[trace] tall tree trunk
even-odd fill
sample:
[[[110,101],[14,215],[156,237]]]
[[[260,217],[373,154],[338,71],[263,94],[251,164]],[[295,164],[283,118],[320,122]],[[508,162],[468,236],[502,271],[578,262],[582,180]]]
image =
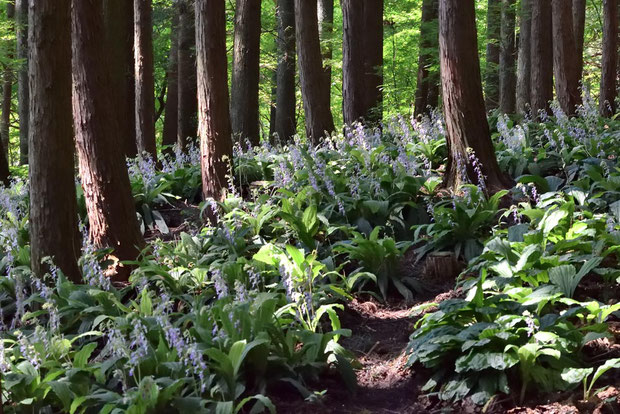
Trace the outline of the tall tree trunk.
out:
[[[382,92],[383,78],[383,42],[384,38],[383,23],[384,0],[365,0],[364,13],[364,18],[366,29],[364,33],[365,55],[364,59],[365,69],[366,95],[366,119],[371,123],[377,125],[382,119],[383,109],[382,111],[383,96]]]
[[[134,50],[135,72],[135,101],[136,135],[137,148],[141,152],[148,152],[153,158],[157,158],[155,134],[154,64],[152,34],[152,0],[134,0]]]
[[[578,62],[575,44],[575,39],[572,28],[572,6],[570,1],[564,0],[552,0],[553,49],[554,69],[556,88],[556,94],[561,107],[564,112],[569,115],[574,115],[576,112],[577,105],[581,104],[581,96],[579,90]]]
[[[328,89],[326,93],[330,95],[330,103],[331,101],[332,67],[331,61],[333,57],[333,33],[334,11],[334,0],[317,0],[317,13],[319,28],[319,37],[321,44],[323,64],[323,69],[326,77],[326,81],[324,87]]]
[[[104,45],[98,41],[97,35],[103,31],[102,6],[101,0],[72,0],[72,17],[71,22],[72,34],[73,114],[80,173],[83,185],[89,221],[91,241],[99,248],[114,248],[113,255],[120,260],[135,260],[145,243],[140,233],[123,152],[121,146],[122,140],[113,108],[113,97],[109,89],[109,69],[105,60]],[[130,271],[118,266],[113,280],[127,280]]]
[[[334,131],[334,124],[330,106],[329,88],[325,86],[326,80],[321,68],[323,68],[318,30],[317,0],[295,0],[296,43],[298,56],[302,95],[304,106],[306,122],[306,133],[310,141],[314,144],[318,144],[322,137]]]
[[[196,42],[195,17],[193,0],[182,0],[179,5],[180,9],[179,28],[179,58],[178,75],[179,79],[178,90],[178,135],[177,139],[180,147],[185,149],[189,143],[196,143],[196,139],[198,131],[198,98],[196,69]]]
[[[551,58],[553,54],[552,39],[552,35],[551,0],[532,0],[531,45],[531,82],[530,103],[533,115],[537,116],[540,110],[549,113],[549,103],[553,98],[553,62]]]
[[[3,96],[2,101],[2,115],[0,119],[0,134],[5,145],[4,149],[8,159],[10,162],[10,156],[9,152],[10,146],[10,119],[12,99],[13,79],[13,71],[10,65],[6,64],[4,68],[3,79],[3,85],[2,92]],[[9,26],[8,27],[9,32],[15,32],[14,22],[13,20],[15,16],[15,5],[14,0],[11,0],[6,3],[6,12]],[[13,59],[13,54],[10,46],[6,57],[9,59]]]
[[[127,0],[104,0],[104,22],[106,39],[108,43],[109,59],[109,65],[112,84],[111,88],[114,95],[114,108],[122,140],[121,145],[126,157],[135,157],[137,153],[136,132],[135,103],[134,49],[134,11],[132,2]]]
[[[490,194],[511,185],[500,170],[495,155],[486,115],[481,83],[480,65],[477,49],[477,40],[475,20],[475,7],[474,0],[440,0],[439,17],[439,27],[440,57],[444,108],[447,131],[447,140],[449,151],[448,163],[444,183],[448,188],[456,189],[465,177],[461,177],[460,171],[466,167],[468,179],[485,188]],[[481,182],[473,164],[470,160],[470,156],[477,158],[485,182]]]
[[[76,262],[80,254],[80,244],[74,172],[74,152],[71,107],[71,41],[70,0],[29,0],[29,68],[30,90],[29,146],[30,214],[31,265],[35,274],[42,275],[46,270],[41,261],[46,257],[52,257],[54,262],[71,281],[78,282],[82,279]]]
[[[278,37],[277,46],[279,59],[277,69],[276,108],[275,131],[280,141],[287,141],[296,134],[296,95],[295,72],[296,68],[295,27],[295,23],[294,0],[278,0],[277,18],[278,24]]]
[[[10,174],[9,168],[8,161],[7,157],[4,155],[5,151],[2,143],[0,139],[0,184],[3,184],[8,185],[10,182],[9,178]]]
[[[28,140],[29,106],[28,67],[28,0],[16,0],[16,18],[17,58],[24,63],[19,68],[17,73],[18,83],[18,109],[20,124],[20,165],[26,165],[28,162]]]
[[[203,195],[205,199],[222,200],[225,195],[226,183],[226,178],[229,162],[232,162],[232,135],[229,110],[229,101],[227,81],[226,28],[225,5],[224,0],[196,0],[196,39],[198,78],[199,130],[202,159],[202,173]]]
[[[575,40],[577,59],[578,78],[581,80],[583,75],[584,49],[584,37],[586,14],[586,0],[572,0],[572,11],[573,33]]]
[[[167,95],[165,103],[165,114],[162,137],[162,146],[169,148],[165,151],[169,154],[172,154],[171,147],[177,142],[178,128],[178,55],[178,31],[179,21],[178,6],[174,6],[174,14],[172,20],[170,45],[167,75]]]
[[[515,59],[516,55],[515,40],[515,25],[516,21],[515,0],[502,0],[502,11],[500,61],[500,112],[507,114],[513,114],[516,110],[516,74]]]
[[[429,101],[431,85],[430,86],[431,78],[430,74],[431,70],[431,66],[435,63],[433,58],[437,53],[437,30],[436,26],[438,15],[438,10],[437,8],[438,0],[424,0],[422,6],[422,14],[420,30],[419,56],[418,61],[417,84],[415,96],[415,101],[414,116],[418,116],[427,112],[428,106],[434,106]]]
[[[237,0],[235,20],[233,62],[231,85],[231,119],[233,135],[238,139],[243,140],[247,139],[254,145],[258,145],[260,141],[259,118],[259,101],[258,96],[259,92],[261,13],[261,0]]]
[[[602,70],[600,96],[600,112],[602,116],[609,117],[616,113],[616,99],[617,89],[618,67],[618,4],[617,0],[603,0],[604,27],[603,32],[603,45]]]
[[[531,78],[531,28],[532,24],[531,15],[531,7],[532,0],[521,0],[520,22],[518,56],[517,83],[516,92],[517,90],[516,104],[518,113],[524,114],[528,111],[530,102]]]
[[[488,0],[487,9],[487,37],[486,56],[485,79],[485,100],[487,110],[497,109],[499,102],[499,70],[500,48],[501,26],[501,0]]]

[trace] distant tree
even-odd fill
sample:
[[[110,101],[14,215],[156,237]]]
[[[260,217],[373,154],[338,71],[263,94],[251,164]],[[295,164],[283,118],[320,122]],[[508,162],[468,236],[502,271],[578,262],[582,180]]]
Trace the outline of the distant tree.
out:
[[[10,174],[8,162],[8,158],[5,155],[5,151],[2,143],[0,139],[0,183],[7,185],[8,185],[10,181],[9,178]]]
[[[603,0],[603,12],[604,18],[603,41],[602,71],[600,95],[600,112],[602,116],[609,117],[616,113],[616,105],[618,70],[618,12],[618,0]]]
[[[565,0],[552,0],[553,53],[554,67],[554,73],[556,89],[556,96],[563,111],[569,115],[574,115],[576,112],[577,105],[581,104],[581,97],[579,86],[578,61],[572,22],[572,2]]]
[[[437,64],[438,50],[438,29],[437,25],[438,15],[438,0],[424,0],[422,6],[422,17],[420,29],[420,37],[416,92],[415,97],[414,115],[418,116],[426,112],[428,107],[436,107],[438,103],[430,98],[438,95],[432,92],[437,81],[433,75],[434,68]]]
[[[16,53],[18,59],[22,62],[17,72],[18,90],[18,109],[20,124],[20,165],[24,165],[28,163],[28,128],[29,110],[28,67],[28,0],[16,0],[16,36],[17,40]]]
[[[80,243],[74,172],[74,152],[71,107],[71,39],[70,0],[31,0],[29,11],[29,77],[30,81],[29,154],[30,206],[29,229],[31,248],[31,266],[35,274],[40,276],[47,270],[41,261],[46,257],[52,257],[54,262],[71,281],[79,282],[81,278],[77,263],[80,252]]]
[[[233,61],[231,85],[231,119],[233,134],[236,138],[243,140],[247,139],[254,145],[258,145],[260,141],[259,116],[259,94],[260,60],[261,7],[261,0],[237,0],[235,17]]]
[[[586,0],[572,0],[573,36],[574,34],[578,66],[577,65],[578,77],[581,81],[583,73],[583,65],[584,59],[583,55],[584,49],[584,38],[586,14]]]
[[[447,188],[455,189],[466,179],[483,187],[487,192],[492,193],[512,185],[501,171],[497,163],[487,120],[482,90],[479,58],[477,50],[477,40],[475,20],[475,0],[440,0],[439,9],[439,34],[441,73],[443,92],[443,100],[447,131],[448,157],[444,184]],[[475,155],[476,163],[472,160]]]
[[[499,107],[501,112],[507,114],[511,114],[516,112],[516,69],[515,65],[516,57],[515,36],[516,14],[515,8],[516,4],[516,0],[502,0],[501,21],[500,65],[499,67],[500,79],[500,102]]]
[[[323,69],[318,29],[317,0],[295,0],[296,43],[298,56],[302,95],[306,122],[306,134],[312,143],[317,144],[326,133],[331,133],[334,129],[334,124],[330,106],[329,88],[325,88],[326,79],[322,70]]]
[[[168,61],[168,66],[166,75],[167,81],[167,95],[165,103],[165,115],[162,136],[162,145],[170,147],[174,145],[177,141],[178,131],[178,114],[179,108],[178,101],[179,95],[178,80],[178,38],[179,20],[178,3],[174,3],[171,30],[170,47]],[[169,148],[167,152],[170,153]]]
[[[520,21],[519,37],[518,56],[517,81],[516,92],[517,92],[516,103],[517,111],[523,115],[528,111],[530,102],[531,76],[531,52],[532,0],[521,0]]]
[[[487,110],[497,109],[499,103],[499,70],[500,48],[501,26],[501,11],[502,7],[501,0],[488,0],[487,5],[487,36],[486,55],[485,80],[485,87],[484,91]]]
[[[333,57],[333,46],[334,0],[317,0],[317,13],[319,26],[319,36],[322,48],[323,69],[327,80],[326,81],[324,87],[330,90],[328,93],[331,99],[332,67],[331,61]]]
[[[177,140],[181,148],[185,148],[190,143],[195,143],[198,131],[198,104],[196,54],[195,7],[193,0],[180,0],[179,5],[180,8],[178,50],[179,50],[178,75],[179,80],[178,89],[178,133]]]
[[[226,178],[229,163],[232,159],[232,146],[227,79],[226,32],[225,0],[196,0],[196,39],[198,78],[199,126],[200,143],[202,156],[202,173],[203,195],[205,199],[221,200],[225,195],[225,190],[227,185]]]
[[[101,0],[72,0],[72,16],[71,23],[72,35],[73,113],[80,174],[84,191],[89,224],[90,240],[99,248],[114,248],[113,255],[120,260],[135,260],[145,244],[140,232],[136,214],[123,152],[121,145],[122,139],[113,108],[113,96],[107,86],[110,80],[108,63],[105,58],[105,44],[99,41],[96,35],[103,32],[102,5]],[[127,280],[129,273],[128,269],[118,265],[113,280]]]
[[[531,45],[531,80],[530,103],[532,112],[536,116],[541,109],[549,113],[549,103],[553,98],[553,60],[552,33],[551,0],[532,0]]]
[[[274,126],[274,130],[280,140],[287,141],[296,133],[296,95],[295,72],[296,68],[295,25],[294,0],[278,0],[277,5],[277,17],[278,35],[277,40],[278,58],[276,88],[275,121]]]
[[[2,113],[0,119],[0,134],[5,147],[4,149],[8,159],[10,159],[9,155],[10,141],[10,120],[12,101],[13,80],[14,76],[12,65],[8,62],[4,67],[2,87]],[[8,28],[9,32],[15,32],[14,18],[15,16],[15,4],[14,0],[9,0],[6,4],[6,12],[8,23]],[[9,47],[7,51],[7,59],[12,60],[14,57],[12,47]]]

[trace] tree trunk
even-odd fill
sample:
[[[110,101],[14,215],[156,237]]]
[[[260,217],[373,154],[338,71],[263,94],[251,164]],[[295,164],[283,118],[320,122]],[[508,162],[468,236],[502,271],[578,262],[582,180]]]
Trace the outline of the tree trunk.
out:
[[[502,11],[500,59],[500,112],[507,114],[513,114],[516,110],[516,77],[515,58],[516,54],[515,41],[515,22],[516,18],[515,7],[515,0],[502,0]]]
[[[202,159],[202,173],[203,195],[205,199],[222,200],[225,195],[227,183],[226,178],[229,163],[232,162],[232,141],[227,80],[226,29],[225,0],[196,0],[196,41],[198,76],[199,130]]]
[[[100,0],[72,0],[72,17],[73,93],[72,97],[74,122],[80,174],[82,179],[89,221],[91,241],[99,248],[114,248],[113,255],[120,260],[135,260],[145,244],[140,233],[123,152],[120,145],[122,140],[113,108],[113,96],[109,92],[109,74],[103,45],[95,36],[103,31],[102,6]],[[120,265],[116,270],[113,280],[127,280],[130,271]]]
[[[276,106],[275,131],[282,143],[287,141],[296,134],[296,94],[295,73],[296,69],[295,26],[294,0],[278,0],[277,18],[278,24],[278,38],[277,42],[278,54],[279,59],[277,69]]]
[[[260,142],[259,119],[259,101],[258,96],[259,92],[261,13],[261,0],[237,0],[235,20],[233,62],[231,85],[231,119],[233,135],[241,141],[248,139],[255,147]]]
[[[319,28],[319,37],[321,44],[323,64],[323,68],[326,78],[325,87],[329,90],[326,92],[330,97],[330,104],[331,102],[332,67],[331,61],[333,57],[333,33],[334,11],[334,0],[317,0],[317,13]]]
[[[525,114],[529,110],[531,83],[531,28],[532,24],[531,15],[532,0],[521,0],[520,23],[520,28],[518,54],[517,85],[516,90],[517,92],[516,103],[518,113]]]
[[[576,51],[577,55],[578,73],[578,77],[581,81],[583,73],[583,65],[584,59],[583,55],[584,51],[584,37],[586,13],[586,0],[572,0],[572,11],[573,33],[575,40]]]
[[[330,106],[329,88],[325,86],[326,80],[322,68],[323,68],[318,30],[317,0],[295,0],[296,43],[298,56],[302,95],[304,106],[306,122],[306,133],[310,141],[314,144],[318,144],[322,137],[334,131],[334,124]]]
[[[435,63],[434,55],[435,57],[438,51],[437,42],[437,29],[436,25],[438,16],[438,10],[437,8],[438,0],[424,0],[422,7],[422,17],[420,29],[420,36],[417,80],[417,84],[415,96],[415,103],[414,116],[418,116],[427,112],[429,106],[434,107],[433,103],[429,102],[431,86],[431,68]]]
[[[70,0],[29,0],[29,65],[30,93],[29,144],[30,216],[31,265],[35,274],[42,275],[46,270],[41,261],[46,257],[52,257],[54,262],[71,281],[78,282],[82,279],[76,262],[80,254],[77,207],[74,175],[74,153],[71,108],[71,41]]]
[[[618,4],[617,0],[603,0],[604,27],[603,32],[603,45],[602,70],[600,96],[600,112],[603,117],[612,117],[616,112],[616,103],[618,68]]]
[[[488,0],[487,11],[487,37],[486,56],[485,79],[485,100],[487,110],[497,109],[499,102],[499,70],[500,48],[501,26],[501,0]]]
[[[564,0],[552,0],[553,53],[554,70],[557,98],[562,109],[568,115],[574,115],[576,112],[577,105],[581,104],[581,96],[579,90],[578,63],[577,54],[575,46],[575,39],[572,28],[572,6],[570,1]]]
[[[10,117],[12,100],[13,78],[13,72],[11,66],[7,64],[4,68],[3,85],[2,92],[3,96],[2,101],[2,115],[0,119],[0,135],[5,146],[4,150],[8,160],[10,161],[10,156],[9,152],[10,146]],[[8,28],[9,33],[15,31],[14,21],[13,20],[15,16],[15,5],[14,0],[11,0],[6,3],[6,11],[8,23]],[[12,61],[13,57],[12,47],[9,46],[9,49],[6,58]]]
[[[18,84],[18,106],[20,130],[20,165],[26,165],[28,162],[28,134],[29,112],[28,61],[28,0],[16,0],[16,18],[17,58],[24,63],[19,68],[17,76]]]
[[[2,143],[0,139],[0,184],[9,185],[10,181],[9,179],[10,173],[9,169],[8,160],[6,156],[4,156],[5,152],[5,151]]]
[[[196,143],[196,139],[198,130],[198,97],[196,71],[196,53],[195,49],[196,43],[195,17],[193,0],[184,0],[179,3],[180,8],[179,29],[179,58],[178,75],[179,79],[178,90],[178,135],[177,139],[180,147],[185,148],[191,143]]]
[[[378,125],[382,119],[382,108],[383,96],[381,88],[383,84],[383,42],[384,38],[383,25],[384,0],[365,0],[364,13],[364,18],[366,29],[364,33],[365,54],[364,59],[365,67],[366,99],[366,120],[372,124]]]
[[[110,73],[112,85],[111,89],[114,95],[114,105],[115,115],[118,121],[122,141],[121,146],[126,157],[135,157],[137,153],[136,133],[135,100],[134,53],[134,11],[132,2],[127,0],[104,0],[104,17],[105,33],[108,44]]]
[[[475,7],[474,0],[440,0],[439,17],[439,26],[440,58],[444,109],[446,121],[449,155],[444,184],[449,188],[455,190],[463,181],[460,171],[466,168],[468,179],[492,193],[511,185],[500,170],[496,159],[487,120],[482,90],[475,20]],[[484,179],[480,180],[472,161],[474,155],[477,159]]]
[[[155,110],[154,87],[154,64],[152,34],[152,0],[134,0],[134,51],[135,73],[135,97],[136,139],[139,152],[148,152],[153,158],[157,158],[155,135]]]
[[[531,45],[531,82],[530,103],[532,112],[534,116],[538,115],[539,111],[544,111],[549,113],[549,103],[553,98],[553,62],[551,58],[553,54],[552,39],[552,35],[551,0],[532,0]]]
[[[167,95],[165,103],[165,115],[162,136],[162,147],[169,147],[165,150],[168,154],[172,154],[171,147],[177,142],[178,130],[178,90],[178,33],[179,19],[178,8],[175,3],[171,29],[171,34],[167,76]]]

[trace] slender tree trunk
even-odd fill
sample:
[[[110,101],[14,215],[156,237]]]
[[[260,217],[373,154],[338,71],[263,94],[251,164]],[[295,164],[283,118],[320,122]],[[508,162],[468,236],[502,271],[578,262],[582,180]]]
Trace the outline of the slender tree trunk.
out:
[[[499,102],[499,70],[500,48],[501,26],[501,0],[488,0],[487,11],[487,36],[486,57],[485,80],[485,100],[487,110],[497,109]]]
[[[18,82],[18,108],[20,124],[20,165],[26,165],[28,162],[28,140],[29,106],[28,67],[28,0],[16,0],[16,18],[17,58],[23,62],[19,69],[17,74]]]
[[[331,61],[333,56],[333,33],[334,11],[334,0],[317,0],[317,13],[319,28],[319,37],[321,44],[323,64],[323,68],[326,78],[325,87],[329,90],[326,92],[330,97],[330,103],[331,101],[332,67]]]
[[[152,0],[134,0],[134,50],[135,72],[135,97],[136,139],[138,150],[142,152],[148,152],[153,158],[157,158],[155,133],[154,65],[152,35]]]
[[[551,58],[553,54],[552,37],[551,0],[532,0],[531,45],[531,85],[530,103],[533,115],[537,116],[540,110],[549,113],[549,103],[553,98],[553,62]]]
[[[169,154],[172,154],[171,147],[177,142],[178,130],[178,73],[178,32],[179,20],[178,7],[175,7],[172,22],[171,31],[171,35],[167,75],[167,95],[165,103],[165,114],[162,137],[162,146],[169,148],[165,151]]]
[[[122,140],[113,108],[113,97],[109,89],[109,68],[105,59],[104,46],[95,36],[103,31],[102,6],[101,0],[72,0],[72,17],[71,22],[72,34],[73,114],[80,173],[85,196],[90,228],[90,239],[98,248],[114,248],[113,255],[120,260],[135,260],[145,243],[140,233],[123,152],[120,145]],[[127,280],[130,271],[119,266],[116,270],[115,280]]]
[[[515,38],[515,25],[516,21],[515,4],[515,0],[502,0],[502,11],[500,61],[500,112],[507,114],[512,114],[516,112],[516,74],[515,59],[516,55]]]
[[[365,54],[364,58],[365,68],[366,98],[366,120],[372,124],[378,125],[382,119],[383,109],[382,111],[383,96],[382,92],[383,78],[383,42],[384,38],[383,25],[384,0],[365,0],[364,15],[366,30],[364,34]]]
[[[602,116],[610,117],[616,113],[616,101],[617,89],[618,67],[618,4],[617,0],[603,0],[604,27],[603,32],[603,46],[602,69],[600,96],[600,112]]]
[[[574,115],[576,112],[577,105],[581,104],[581,96],[579,90],[578,63],[577,54],[575,46],[575,39],[572,28],[572,6],[570,1],[564,0],[552,0],[553,49],[554,69],[556,88],[556,94],[561,107],[564,112],[569,115]]]
[[[3,154],[6,154],[2,143],[0,139],[0,184],[3,184],[8,185],[10,182],[9,178],[10,174],[9,168],[8,161],[7,157]]]
[[[287,141],[296,134],[296,91],[295,76],[296,64],[295,31],[295,23],[294,0],[278,0],[277,18],[278,24],[278,39],[277,44],[279,61],[277,68],[276,107],[275,132],[281,141]]]
[[[434,106],[429,101],[431,85],[430,86],[431,78],[430,74],[431,66],[435,63],[433,58],[437,53],[436,23],[438,17],[437,0],[424,0],[422,7],[422,17],[420,31],[419,56],[418,61],[417,84],[415,96],[415,103],[414,116],[418,116],[427,112],[428,106]]]
[[[179,32],[179,58],[178,75],[179,79],[178,90],[178,135],[177,139],[180,147],[185,149],[189,143],[195,143],[198,131],[198,97],[196,71],[196,40],[195,21],[194,4],[193,0],[181,0],[180,5]]]
[[[586,13],[586,0],[572,0],[572,11],[573,33],[574,34],[578,65],[578,77],[581,81],[583,75],[584,49],[584,37]]]
[[[531,15],[531,6],[532,0],[521,0],[520,23],[520,28],[518,54],[517,85],[516,89],[517,93],[517,100],[516,105],[518,113],[525,114],[529,110],[531,83],[531,28],[532,24]]]
[[[118,121],[122,141],[121,146],[126,157],[135,157],[137,153],[136,133],[135,100],[134,53],[134,11],[132,2],[128,0],[104,0],[104,17],[105,33],[108,44],[109,56],[109,64],[112,84],[111,88],[114,95],[114,105],[115,115]]]
[[[10,155],[9,151],[10,147],[10,119],[12,99],[13,79],[13,71],[10,65],[6,64],[4,68],[3,83],[2,114],[0,121],[0,134],[5,145],[4,149],[8,160],[10,160]],[[14,0],[11,0],[6,3],[6,11],[8,22],[8,28],[9,32],[15,32],[14,20],[15,14],[15,5]],[[10,46],[6,57],[9,59],[13,59],[13,53]]]
[[[225,5],[224,0],[196,0],[196,39],[198,79],[199,126],[202,160],[202,173],[203,195],[205,199],[223,200],[226,190],[226,176],[229,164],[232,160],[232,135],[229,110],[229,101],[227,81],[226,28]]]
[[[261,0],[237,0],[236,5],[232,78],[231,83],[231,119],[233,134],[237,139],[243,140],[247,139],[255,146],[260,143],[259,115],[259,101],[258,96],[259,92],[261,13]]]
[[[314,144],[318,144],[322,137],[334,131],[334,124],[330,106],[329,88],[324,87],[326,80],[321,68],[323,68],[318,30],[317,5],[317,0],[295,0],[296,41],[300,75],[302,95],[304,106],[306,122],[306,133],[310,141]]]
[[[485,188],[490,194],[511,185],[500,170],[496,159],[486,115],[481,83],[480,65],[477,49],[477,40],[475,20],[475,7],[474,0],[440,0],[439,17],[440,56],[444,109],[446,121],[449,156],[444,183],[448,188],[456,189],[465,177],[460,176],[462,169],[466,169],[469,180]],[[473,164],[470,160],[470,156],[477,158],[486,182],[481,182]]]
[[[29,149],[30,211],[29,223],[31,247],[31,265],[35,274],[42,275],[46,270],[41,261],[46,257],[52,257],[54,262],[71,281],[79,282],[81,278],[77,263],[80,252],[80,244],[74,172],[74,153],[71,108],[71,41],[70,0],[29,0],[29,74],[30,86]]]

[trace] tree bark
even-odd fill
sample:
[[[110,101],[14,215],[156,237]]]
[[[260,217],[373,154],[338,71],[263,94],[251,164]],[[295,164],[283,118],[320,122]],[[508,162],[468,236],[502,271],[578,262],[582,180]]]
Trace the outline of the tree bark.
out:
[[[278,24],[278,38],[277,42],[278,54],[279,59],[277,69],[276,103],[275,108],[276,112],[275,121],[275,132],[280,140],[286,142],[296,134],[296,95],[295,72],[296,68],[295,23],[294,0],[278,0],[277,18]]]
[[[475,20],[475,7],[474,0],[440,0],[439,17],[439,26],[440,58],[444,109],[446,121],[449,155],[444,184],[451,189],[456,189],[462,182],[460,170],[466,166],[468,179],[492,193],[511,185],[501,171],[497,163],[487,120],[482,90]],[[480,180],[470,159],[470,150],[478,159],[484,179]]]
[[[13,78],[13,71],[10,65],[6,64],[4,68],[3,81],[2,115],[0,119],[0,135],[5,146],[4,150],[9,161],[10,161],[10,156],[9,152],[10,146],[10,117],[12,100]],[[14,0],[6,2],[6,11],[8,23],[8,32],[15,32],[14,20],[15,14],[15,5]],[[9,47],[7,55],[7,59],[13,59],[13,54],[12,47]]]
[[[317,13],[319,28],[319,37],[321,44],[323,67],[326,79],[325,86],[328,90],[326,93],[330,96],[330,104],[331,102],[332,67],[331,61],[333,57],[333,33],[334,11],[334,0],[317,0]]]
[[[553,98],[553,62],[551,58],[553,54],[552,39],[552,35],[551,0],[532,0],[531,45],[531,83],[530,102],[533,115],[536,117],[541,110],[549,113],[549,103]]]
[[[366,29],[364,34],[365,52],[365,59],[366,105],[366,120],[372,124],[378,125],[382,119],[383,109],[382,111],[383,96],[382,92],[383,78],[383,42],[384,38],[383,25],[384,0],[366,0],[364,11],[365,15],[364,18]]]
[[[226,179],[229,162],[232,162],[232,136],[229,109],[229,101],[227,81],[226,28],[225,5],[224,0],[196,0],[196,39],[198,78],[199,126],[202,161],[201,165],[202,173],[203,195],[205,199],[221,200],[225,197]]]
[[[47,269],[41,262],[44,257],[52,257],[54,262],[71,281],[78,282],[82,279],[76,262],[80,254],[80,244],[74,172],[74,153],[71,108],[71,39],[70,0],[29,0],[29,67],[30,91],[29,146],[30,214],[29,218],[31,249],[31,264],[34,274],[41,276]]]
[[[121,146],[126,157],[135,157],[137,153],[136,133],[135,100],[134,53],[134,11],[132,2],[127,0],[104,0],[104,19],[105,33],[108,44],[109,58],[109,64],[112,84],[111,88],[114,95],[114,105],[115,115],[118,121],[122,139]]]
[[[135,106],[136,128],[136,139],[138,151],[149,153],[153,158],[157,158],[155,135],[155,109],[154,86],[154,64],[152,34],[152,0],[134,0],[134,51],[135,73]]]
[[[89,221],[90,240],[99,248],[114,248],[113,255],[120,260],[135,260],[145,244],[140,233],[123,152],[120,145],[122,140],[113,108],[113,97],[109,90],[109,69],[105,60],[104,45],[97,39],[97,35],[103,31],[102,6],[101,0],[72,0],[72,17],[71,21],[72,35],[73,113],[80,174],[84,191]],[[129,270],[118,266],[112,279],[121,281],[128,280]]]
[[[531,44],[532,8],[532,0],[521,0],[520,23],[518,55],[517,82],[516,89],[517,93],[516,101],[517,111],[522,114],[528,113],[530,103],[531,77]]]
[[[261,0],[237,0],[235,20],[233,62],[231,85],[231,119],[233,135],[240,140],[248,139],[252,145],[257,146],[260,141],[259,118],[259,106],[260,44],[261,22]]]
[[[306,133],[310,141],[314,144],[318,144],[322,137],[334,131],[334,124],[330,106],[329,88],[325,86],[326,80],[321,68],[323,68],[318,30],[317,5],[317,0],[295,0],[296,43],[298,56],[302,95],[304,106],[306,122]]]
[[[576,114],[577,105],[581,104],[581,96],[579,90],[578,63],[572,21],[572,6],[570,1],[564,0],[552,0],[552,5],[553,49],[554,71],[557,98],[562,109],[566,114],[571,116]]]
[[[5,151],[2,143],[0,139],[0,184],[9,185],[10,183],[9,177],[10,175],[8,160],[5,155]]]
[[[17,58],[24,63],[18,69],[17,77],[18,83],[18,107],[20,130],[20,165],[26,165],[28,162],[28,134],[29,112],[28,60],[28,0],[16,0],[16,18]]]
[[[499,103],[500,96],[499,73],[500,45],[501,29],[501,0],[488,0],[487,9],[487,37],[486,56],[485,79],[485,100],[487,110],[497,109]]]
[[[583,54],[584,50],[584,37],[586,13],[586,0],[572,0],[572,11],[573,33],[575,40],[577,59],[577,65],[578,77],[581,81],[583,73],[583,66],[584,58]]]
[[[433,107],[437,104],[429,102],[431,86],[431,74],[432,66],[436,63],[434,58],[438,52],[437,25],[438,11],[438,0],[424,0],[422,7],[422,14],[420,30],[419,56],[418,61],[417,84],[415,96],[415,101],[414,116],[418,116],[427,112],[429,106]]]
[[[515,4],[515,0],[502,0],[502,10],[500,58],[500,112],[507,114],[512,114],[516,112],[516,74],[515,59],[516,55],[515,40],[515,27],[516,21]]]
[[[618,4],[617,0],[603,0],[603,11],[604,17],[603,40],[602,73],[600,91],[600,112],[603,117],[612,117],[616,112],[616,99],[617,89],[618,67]]]
[[[196,38],[194,5],[192,0],[182,0],[179,5],[180,9],[179,26],[179,58],[178,75],[179,79],[178,90],[178,135],[177,139],[180,147],[185,149],[190,144],[195,144],[198,130],[198,99],[196,69]]]
[[[178,83],[178,32],[179,22],[178,5],[175,4],[172,21],[171,30],[170,46],[168,62],[167,77],[167,94],[165,104],[165,115],[162,136],[162,146],[169,147],[165,150],[168,154],[172,154],[171,147],[177,142],[178,130],[178,108],[179,110],[178,99],[179,92]]]

